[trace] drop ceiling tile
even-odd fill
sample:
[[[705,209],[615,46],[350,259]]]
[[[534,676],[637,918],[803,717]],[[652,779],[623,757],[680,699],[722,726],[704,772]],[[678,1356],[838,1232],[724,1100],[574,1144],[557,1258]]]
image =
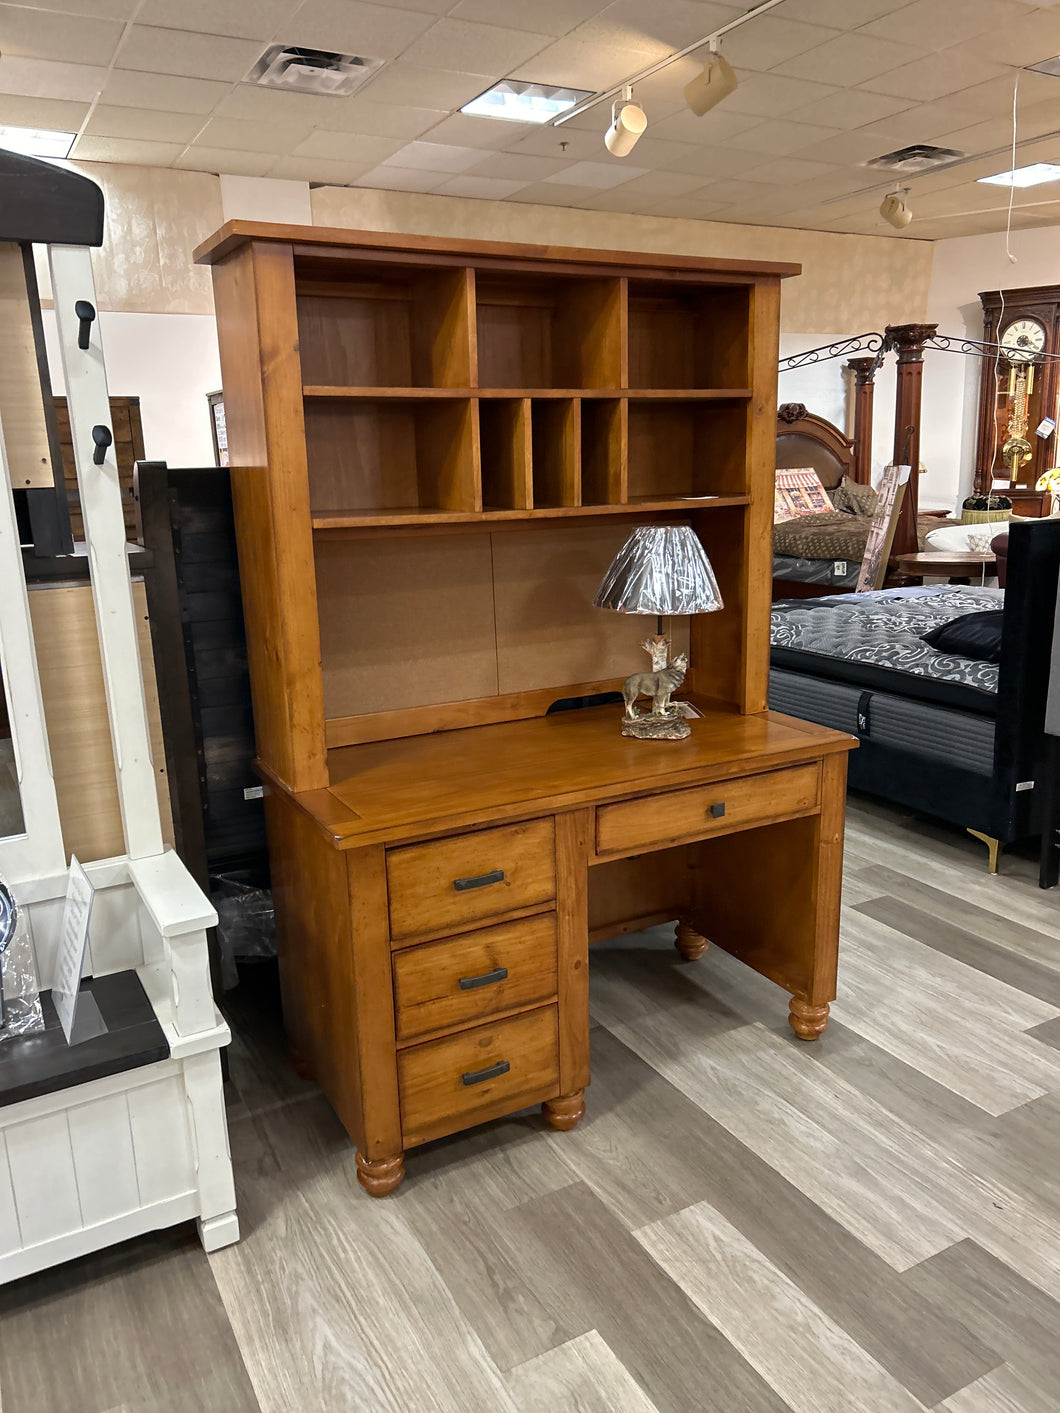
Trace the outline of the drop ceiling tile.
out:
[[[700,151],[677,162],[671,170],[702,176],[703,180],[735,177],[746,171],[757,161],[762,160],[762,156],[728,147],[704,146]]]
[[[1026,65],[1060,53],[1060,5],[1050,9],[1039,9],[1012,20],[996,30],[969,42],[969,47],[978,54],[1007,64]]]
[[[769,13],[726,36],[722,42],[723,53],[735,69],[762,72],[769,70],[806,52],[818,49],[841,33],[834,28],[797,22],[782,17],[777,13]],[[796,77],[804,77],[827,83],[832,75],[822,70],[806,73],[792,73]]]
[[[845,30],[854,30],[884,15],[900,9],[908,4],[910,0],[785,0],[784,13],[791,19],[810,21]]]
[[[226,175],[236,175],[260,177],[266,175],[277,159],[271,154],[266,154],[210,148],[203,146],[193,145],[186,148],[172,164],[175,168]]]
[[[855,130],[837,134],[818,143],[811,144],[799,150],[799,158],[849,166],[858,166],[880,155],[880,139],[872,134]]]
[[[106,104],[143,108],[157,106],[167,111],[201,114],[209,113],[230,91],[230,85],[222,82],[141,72],[123,69],[115,69],[105,76],[102,99]]]
[[[136,10],[138,0],[33,0],[32,8],[44,11],[58,11],[66,14],[105,19],[128,20]]]
[[[104,137],[80,137],[71,152],[71,160],[84,161],[115,162],[157,167],[170,165],[184,150],[184,144]]]
[[[433,15],[444,15],[452,8],[453,0],[385,0],[386,3],[394,8],[412,10],[422,12],[429,12]]]
[[[534,31],[555,36],[562,36],[599,11],[606,0],[533,0],[532,6],[528,6],[525,0],[462,0],[449,11],[451,19],[480,22],[521,28],[532,15]]]
[[[786,78],[776,74],[751,74],[741,79],[739,86],[724,102],[724,110],[762,117],[777,117],[790,113],[794,110],[823,101],[841,92],[836,86],[799,79]]]
[[[144,0],[136,16],[138,23],[180,30],[188,30],[239,38],[268,40],[278,25],[290,17],[301,0],[255,0],[251,5],[242,0]]]
[[[379,103],[416,105],[450,112],[475,98],[493,83],[494,79],[486,74],[469,71],[458,72],[414,65],[400,60],[383,67],[357,96]]]
[[[400,167],[378,166],[363,174],[356,182],[358,186],[384,190],[395,190],[413,192],[430,192],[435,190],[451,177],[451,173],[436,170],[426,171]]]
[[[298,180],[321,184],[348,185],[361,182],[365,169],[365,162],[357,160],[339,160],[290,154],[278,159],[268,172],[268,176],[286,180]]]
[[[642,176],[635,178],[618,189],[623,192],[641,196],[648,202],[690,195],[700,192],[706,184],[701,175],[671,171],[649,171]]]
[[[386,166],[405,167],[421,170],[455,173],[462,172],[476,165],[482,158],[482,149],[416,140],[393,151],[381,164]]]
[[[940,138],[940,145],[971,154],[1001,147],[1011,140],[1011,118],[1000,118],[969,124],[944,133]],[[1051,110],[1046,126],[1040,131],[1049,131],[1057,126],[1057,113]],[[1020,129],[1021,135],[1035,135],[1029,131],[1021,114]]]
[[[654,137],[649,127],[649,133],[636,144],[633,159],[637,165],[653,170],[670,170],[683,158],[696,155],[704,145],[700,142],[679,142]],[[595,155],[603,162],[610,164],[629,162],[629,158],[616,158],[606,151],[602,131],[599,135],[599,146]]]
[[[793,120],[819,123],[848,130],[882,119],[912,106],[911,100],[857,89],[846,89],[806,107],[791,111],[789,115]]]
[[[260,42],[134,24],[129,29],[118,53],[116,64],[119,68],[199,78],[235,81],[242,79],[261,53]]]
[[[963,94],[953,99],[917,104],[878,122],[866,125],[859,132],[879,137],[881,144],[881,153],[916,142],[938,143],[943,134],[969,124],[977,115],[963,106]]]
[[[834,173],[836,165],[827,163],[804,160],[798,157],[788,157],[780,161],[762,164],[749,168],[746,174],[748,181],[768,183],[775,185],[796,186],[801,182],[823,178]]]
[[[388,59],[395,58],[436,22],[436,15],[353,0],[304,0],[303,4],[277,28],[275,38],[280,42]]]
[[[429,132],[429,141],[461,146],[480,148],[484,151],[499,150],[517,141],[526,129],[526,125],[488,118],[468,115],[459,112],[451,115],[441,115]]]
[[[42,59],[103,67],[111,62],[122,34],[123,24],[118,20],[88,18],[4,4],[0,4],[0,50],[5,56]]]
[[[309,125],[283,122],[258,122],[229,118],[210,118],[197,137],[204,146],[220,149],[273,153],[277,157],[289,151],[310,134]]]
[[[693,197],[676,197],[662,200],[653,205],[651,214],[664,218],[675,219],[714,220],[726,210],[725,203]]]
[[[777,71],[784,75],[822,81],[839,80],[844,87],[863,83],[885,72],[924,58],[924,49],[880,39],[873,39],[859,33],[847,33],[780,65]]]
[[[479,176],[519,181],[521,185],[542,181],[571,164],[565,156],[561,159],[536,156],[519,152],[490,153],[487,158],[470,169],[468,173]]]
[[[576,129],[570,124],[557,128],[547,126],[535,128],[508,149],[522,153],[554,158],[568,165],[575,160],[590,159],[598,155],[602,145],[603,128],[587,129]]]
[[[797,123],[779,119],[762,123],[732,138],[730,144],[732,148],[748,153],[782,156],[839,134],[837,130],[817,125]]]
[[[1015,74],[1009,70],[997,77],[961,90],[953,99],[964,109],[984,119],[1011,115]],[[1019,109],[1045,101],[1055,106],[1060,92],[1060,78],[1024,70],[1019,73]]]
[[[683,112],[688,112],[684,97],[684,87],[702,72],[702,61],[691,55],[684,59],[675,61],[662,70],[637,84],[635,98],[646,110],[652,122]]]
[[[354,132],[366,136],[397,138],[408,141],[425,133],[448,116],[442,110],[412,107],[405,105],[373,102],[369,99],[355,95],[347,99],[338,101],[321,116],[319,125],[323,130],[339,132]]]
[[[555,174],[545,181],[571,186],[602,189],[617,186],[637,176],[645,175],[647,168],[617,162],[611,163],[587,161],[581,161]]]
[[[64,100],[0,94],[0,124],[77,133],[89,109],[88,103],[80,103]]]
[[[523,189],[528,183],[518,181],[484,177],[466,173],[448,178],[437,190],[438,194],[485,200],[502,200]]]
[[[317,129],[292,148],[290,155],[307,158],[318,158],[346,163],[360,163],[363,171],[376,166],[394,154],[402,145],[401,139],[383,138],[357,135],[352,133],[335,133]]]
[[[328,96],[317,96],[259,87],[247,82],[225,88],[223,97],[213,110],[213,116],[259,122],[274,123],[289,121],[310,127],[327,126],[327,119],[343,109],[343,105],[350,100]]]
[[[550,44],[552,37],[546,34],[446,18],[439,20],[406,50],[402,57],[409,61],[466,73],[471,64],[475,70],[501,75],[522,64]],[[532,19],[533,9],[529,6],[525,18]]]
[[[0,59],[0,92],[28,96],[90,102],[96,97],[107,77],[107,69],[95,66],[61,63],[4,55]]]
[[[727,205],[737,202],[755,202],[763,196],[772,196],[772,190],[767,185],[731,178],[712,182],[697,193],[696,199]]]
[[[867,24],[861,32],[870,36],[893,40],[936,50],[944,49],[955,43],[967,41],[990,30],[1002,30],[1026,14],[1026,8],[1016,0],[915,0],[915,2]]]
[[[696,3],[692,0],[653,0],[649,5],[637,0],[616,0],[577,28],[573,35],[576,39],[611,47],[643,50],[647,62],[701,39],[741,13],[741,7],[714,3]]]
[[[865,86],[871,90],[922,101],[929,101],[957,94],[963,89],[1006,74],[1004,66],[956,47],[927,57],[866,81]]]
[[[583,209],[615,212],[627,214],[639,214],[652,204],[652,198],[630,194],[627,184],[613,189],[601,191],[589,198],[583,198],[581,204]]]
[[[201,115],[178,113],[99,104],[93,110],[85,131],[86,135],[166,142],[179,142],[183,145],[192,141],[205,122]]]
[[[649,130],[652,135],[667,140],[688,142],[698,145],[708,145],[725,142],[759,124],[759,118],[753,115],[733,112],[724,104],[699,117],[684,106],[682,111],[660,121],[650,120]]]
[[[556,183],[543,182],[528,186],[511,198],[512,202],[575,208],[583,208],[586,202],[599,195],[600,188],[591,186],[578,187]]]
[[[559,86],[569,86],[596,92],[616,84],[645,66],[644,52],[638,49],[610,48],[577,39],[575,35],[570,35],[544,48],[530,60],[519,65],[511,76],[521,80]]]

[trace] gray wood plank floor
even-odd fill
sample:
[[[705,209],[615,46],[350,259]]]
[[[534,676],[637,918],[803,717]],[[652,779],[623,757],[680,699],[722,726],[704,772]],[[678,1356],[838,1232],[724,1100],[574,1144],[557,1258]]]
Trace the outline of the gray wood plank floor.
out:
[[[817,1046],[798,1043],[787,1029],[785,996],[718,951],[691,965],[679,961],[664,928],[593,949],[593,1078],[586,1121],[571,1134],[554,1134],[529,1114],[420,1149],[396,1198],[374,1203],[357,1187],[351,1146],[320,1093],[288,1068],[267,968],[234,993],[229,1115],[244,1240],[207,1258],[187,1227],[141,1239],[0,1289],[0,1400],[6,1413],[511,1413],[1041,1413],[1060,1405],[1060,894],[1038,891],[1031,856],[1006,859],[1001,877],[988,878],[981,844],[879,804],[850,802],[840,995],[829,1032]]]

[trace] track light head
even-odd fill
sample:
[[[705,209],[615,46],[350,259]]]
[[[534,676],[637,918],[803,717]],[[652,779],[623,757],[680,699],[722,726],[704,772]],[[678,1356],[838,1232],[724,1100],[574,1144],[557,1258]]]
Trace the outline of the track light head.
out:
[[[632,100],[632,88],[627,86],[624,96],[621,100],[615,100],[612,106],[612,122],[604,137],[605,146],[610,153],[617,157],[625,157],[631,152],[647,128],[647,117],[643,108]]]
[[[907,201],[908,189],[894,191],[887,194],[881,203],[879,210],[880,215],[892,226],[897,229],[903,229],[909,225],[913,217]]]
[[[701,73],[690,81],[683,90],[687,106],[698,116],[703,116],[736,89],[738,85],[737,75],[728,62],[720,53],[712,51]]]

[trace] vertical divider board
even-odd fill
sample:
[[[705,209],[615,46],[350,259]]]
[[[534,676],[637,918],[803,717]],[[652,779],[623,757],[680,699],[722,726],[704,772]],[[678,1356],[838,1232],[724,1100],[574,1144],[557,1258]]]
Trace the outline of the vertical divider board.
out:
[[[577,507],[581,505],[581,421],[583,402],[578,398],[541,398],[531,400],[532,475],[534,504],[538,507]]]
[[[485,509],[532,510],[534,505],[532,471],[531,404],[529,398],[482,399],[477,402],[480,427],[482,484],[482,504]]]

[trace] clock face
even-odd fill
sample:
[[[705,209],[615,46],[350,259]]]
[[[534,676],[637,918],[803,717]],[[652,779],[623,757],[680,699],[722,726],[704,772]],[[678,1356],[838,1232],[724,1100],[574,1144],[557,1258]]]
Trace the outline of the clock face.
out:
[[[1046,330],[1037,320],[1027,317],[1018,319],[1009,324],[1001,336],[1000,343],[1010,361],[1015,362],[1028,362],[1044,351],[1046,340]]]

